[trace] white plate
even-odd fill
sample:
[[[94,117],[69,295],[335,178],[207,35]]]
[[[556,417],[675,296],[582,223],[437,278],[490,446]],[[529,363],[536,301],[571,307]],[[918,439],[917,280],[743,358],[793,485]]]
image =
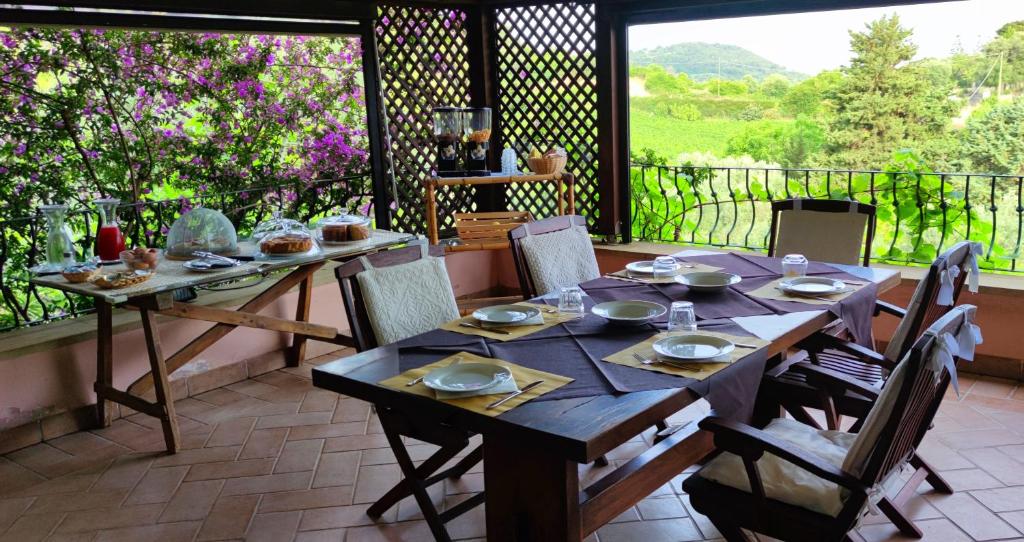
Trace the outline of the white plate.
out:
[[[626,269],[629,273],[645,275],[654,275],[654,261],[638,261],[629,263],[626,265]],[[674,273],[678,272],[682,264],[676,263],[672,272]]]
[[[728,354],[733,351],[735,347],[734,343],[720,337],[700,334],[686,334],[667,337],[655,342],[652,347],[658,355],[668,361],[674,360],[697,361],[705,360],[709,361]]]
[[[493,387],[504,382],[512,376],[511,371],[506,367],[482,363],[460,363],[454,365],[438,368],[425,375],[423,379],[424,385],[435,390],[450,392],[466,392],[482,390]]]
[[[236,264],[224,266],[218,266],[202,267],[201,264],[197,264],[197,262],[204,262],[209,260],[201,258],[196,258],[198,259],[186,261],[181,266],[193,272],[206,273],[210,273],[232,269],[242,265],[241,261]]]
[[[499,305],[477,309],[471,316],[482,322],[495,323],[515,323],[532,318],[541,313],[538,308],[521,305]]]
[[[780,282],[779,287],[781,290],[788,294],[808,296],[815,296],[835,294],[845,290],[846,284],[841,280],[819,277],[799,277]]]
[[[741,282],[741,277],[737,275],[723,272],[714,271],[712,272],[696,272],[683,274],[675,277],[676,282],[686,285],[692,290],[700,292],[715,292],[722,291],[729,286]]]
[[[662,316],[667,312],[667,308],[657,303],[637,300],[633,301],[611,301],[598,304],[592,307],[591,312],[613,322],[625,324],[641,324]]]

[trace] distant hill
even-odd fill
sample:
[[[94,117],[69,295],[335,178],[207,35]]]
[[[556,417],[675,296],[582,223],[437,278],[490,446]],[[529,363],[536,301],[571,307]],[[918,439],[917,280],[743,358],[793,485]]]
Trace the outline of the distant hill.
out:
[[[739,79],[749,74],[760,80],[773,73],[783,74],[792,80],[806,79],[807,75],[787,70],[784,66],[772,62],[744,48],[732,45],[697,42],[688,42],[650,49],[630,51],[630,61],[632,65],[639,66],[658,64],[676,73],[685,73],[695,80],[703,81],[716,76],[720,73],[723,79]]]

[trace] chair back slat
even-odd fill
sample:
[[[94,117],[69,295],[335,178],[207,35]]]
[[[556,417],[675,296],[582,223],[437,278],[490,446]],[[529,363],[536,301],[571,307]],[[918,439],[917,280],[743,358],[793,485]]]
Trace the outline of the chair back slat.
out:
[[[366,305],[356,275],[366,270],[362,258],[346,262],[335,269],[335,275],[341,291],[343,305],[357,351],[361,352],[379,346],[372,327]],[[426,239],[419,239],[409,243],[406,247],[379,252],[365,256],[374,269],[409,263],[419,260],[424,256],[422,246],[427,243]],[[434,245],[429,247],[429,256],[444,256],[444,248]]]
[[[956,304],[967,276],[967,270],[972,251],[972,242],[963,241],[956,244],[936,258],[930,266],[928,271],[915,290],[908,311],[894,333],[891,342],[885,353],[887,358],[893,361],[901,360],[920,336],[922,332],[950,311]],[[953,300],[951,305],[939,304],[942,274],[955,266],[961,271],[953,282]]]
[[[577,214],[552,217],[522,225],[508,231],[510,246],[524,299],[531,299],[538,295],[536,285],[522,248],[521,240],[527,236],[551,233],[577,227],[586,227],[586,218]]]
[[[968,325],[973,321],[976,308],[967,304],[953,309],[933,323],[914,344],[896,371],[904,371],[902,378],[891,377],[882,394],[895,393],[895,400],[888,412],[881,412],[888,407],[882,396],[876,402],[865,426],[870,422],[872,415],[885,416],[882,428],[860,470],[862,479],[867,486],[873,486],[886,480],[893,471],[909,459],[929,428],[940,405],[951,378],[948,368],[944,366],[936,370],[931,364],[935,350],[939,348],[945,334],[957,336],[963,326]],[[953,362],[957,360],[957,353],[953,351]],[[899,386],[892,389],[888,386]]]
[[[768,256],[779,256],[786,252],[799,252],[813,260],[829,261],[835,263],[869,265],[876,224],[876,208],[872,205],[849,200],[821,200],[797,198],[773,201],[768,250]]]

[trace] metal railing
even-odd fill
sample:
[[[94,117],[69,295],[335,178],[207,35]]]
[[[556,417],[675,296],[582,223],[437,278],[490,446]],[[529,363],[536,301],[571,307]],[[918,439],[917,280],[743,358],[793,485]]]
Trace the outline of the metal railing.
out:
[[[903,264],[928,264],[940,251],[957,241],[968,239],[981,242],[986,248],[980,266],[989,271],[1024,272],[1024,258],[1021,253],[1024,224],[1024,176],[903,171],[875,171],[633,164],[631,168],[631,224],[633,239],[759,250],[767,248],[771,216],[771,201],[790,198],[851,199],[877,206],[878,227],[872,251],[876,261]]]
[[[369,206],[371,199],[369,175],[361,173],[340,178],[260,187],[222,193],[204,194],[167,200],[122,204],[119,209],[118,218],[128,246],[163,247],[168,229],[183,211],[200,206],[219,210],[233,223],[241,239],[249,233],[256,224],[272,216],[273,211],[281,211],[283,216],[306,222],[325,215],[338,206]],[[91,299],[46,288],[39,288],[29,282],[29,269],[45,260],[46,221],[38,215],[0,221],[0,332],[84,314],[93,311]],[[79,260],[90,254],[94,245],[97,220],[95,210],[70,210],[67,222],[73,233]]]

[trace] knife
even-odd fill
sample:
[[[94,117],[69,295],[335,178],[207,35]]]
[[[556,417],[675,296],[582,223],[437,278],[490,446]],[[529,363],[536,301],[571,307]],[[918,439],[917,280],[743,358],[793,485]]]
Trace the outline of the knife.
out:
[[[516,397],[544,383],[544,380],[537,380],[527,385],[515,392],[513,392],[501,399],[491,403],[486,406],[486,409],[490,409],[495,408]]]

